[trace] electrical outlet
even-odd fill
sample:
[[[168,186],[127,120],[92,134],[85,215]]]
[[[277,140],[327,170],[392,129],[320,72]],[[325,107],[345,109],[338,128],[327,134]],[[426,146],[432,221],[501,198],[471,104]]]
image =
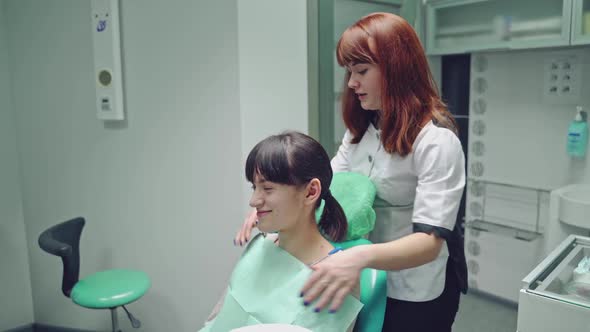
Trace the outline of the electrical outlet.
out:
[[[573,54],[555,55],[545,60],[544,65],[544,73],[543,96],[544,101],[553,104],[573,104],[578,103],[580,98],[581,82],[580,76],[581,70],[581,63],[578,56]]]

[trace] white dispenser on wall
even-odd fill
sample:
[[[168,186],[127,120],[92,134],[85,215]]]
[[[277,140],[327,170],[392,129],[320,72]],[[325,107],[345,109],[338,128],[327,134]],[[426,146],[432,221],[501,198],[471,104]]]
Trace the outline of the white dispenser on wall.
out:
[[[96,93],[95,100],[97,118],[101,120],[124,120],[122,79],[120,35],[119,24],[119,0],[91,0],[91,15],[94,62],[94,76]]]

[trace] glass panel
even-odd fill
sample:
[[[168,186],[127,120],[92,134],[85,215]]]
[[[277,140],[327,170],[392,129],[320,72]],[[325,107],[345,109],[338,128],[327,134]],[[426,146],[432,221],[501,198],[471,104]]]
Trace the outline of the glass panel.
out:
[[[590,308],[590,272],[588,272],[588,259],[590,259],[590,248],[585,245],[574,245],[570,252],[563,259],[547,276],[541,280],[537,280],[536,284],[535,291],[549,297],[565,302],[574,304],[588,308]]]
[[[436,10],[435,15],[435,48],[457,48],[463,46],[474,46],[480,48],[492,48],[496,45],[499,47],[509,41],[524,41],[553,38],[560,38],[562,33],[563,7],[563,1],[553,0],[496,0],[463,4],[455,6],[443,7]]]
[[[583,0],[582,11],[582,34],[585,35],[590,35],[590,0]]]

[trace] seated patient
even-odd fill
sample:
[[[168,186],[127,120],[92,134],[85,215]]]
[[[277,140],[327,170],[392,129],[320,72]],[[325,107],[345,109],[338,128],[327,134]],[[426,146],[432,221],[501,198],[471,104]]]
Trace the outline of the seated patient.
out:
[[[256,145],[249,154],[245,168],[246,178],[252,183],[253,191],[249,204],[258,210],[258,228],[262,233],[252,239],[235,267],[223,300],[218,305],[201,331],[226,332],[245,325],[280,323],[302,326],[315,332],[330,331],[351,331],[362,304],[354,296],[348,296],[341,308],[336,313],[316,310],[313,303],[305,306],[299,292],[311,273],[310,266],[328,256],[334,248],[329,241],[341,242],[347,234],[347,222],[342,208],[330,193],[329,188],[333,175],[328,155],[319,143],[309,136],[296,132],[288,132],[268,137]],[[316,223],[315,212],[323,199],[325,203],[320,220]],[[277,233],[265,237],[264,233]]]

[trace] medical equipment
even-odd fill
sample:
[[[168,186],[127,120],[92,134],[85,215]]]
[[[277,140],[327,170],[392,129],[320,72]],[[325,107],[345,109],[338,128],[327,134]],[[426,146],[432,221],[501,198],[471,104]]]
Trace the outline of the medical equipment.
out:
[[[123,87],[121,61],[121,51],[119,21],[119,0],[91,0],[91,18],[94,61],[95,87],[96,91],[96,114],[98,119],[103,120],[123,120],[124,116]]]
[[[574,276],[574,271],[581,261],[590,254],[590,238],[571,234],[523,279],[523,286],[520,291],[517,330],[519,332],[530,332],[555,331],[570,332],[587,331],[590,326],[590,297],[573,286]]]

